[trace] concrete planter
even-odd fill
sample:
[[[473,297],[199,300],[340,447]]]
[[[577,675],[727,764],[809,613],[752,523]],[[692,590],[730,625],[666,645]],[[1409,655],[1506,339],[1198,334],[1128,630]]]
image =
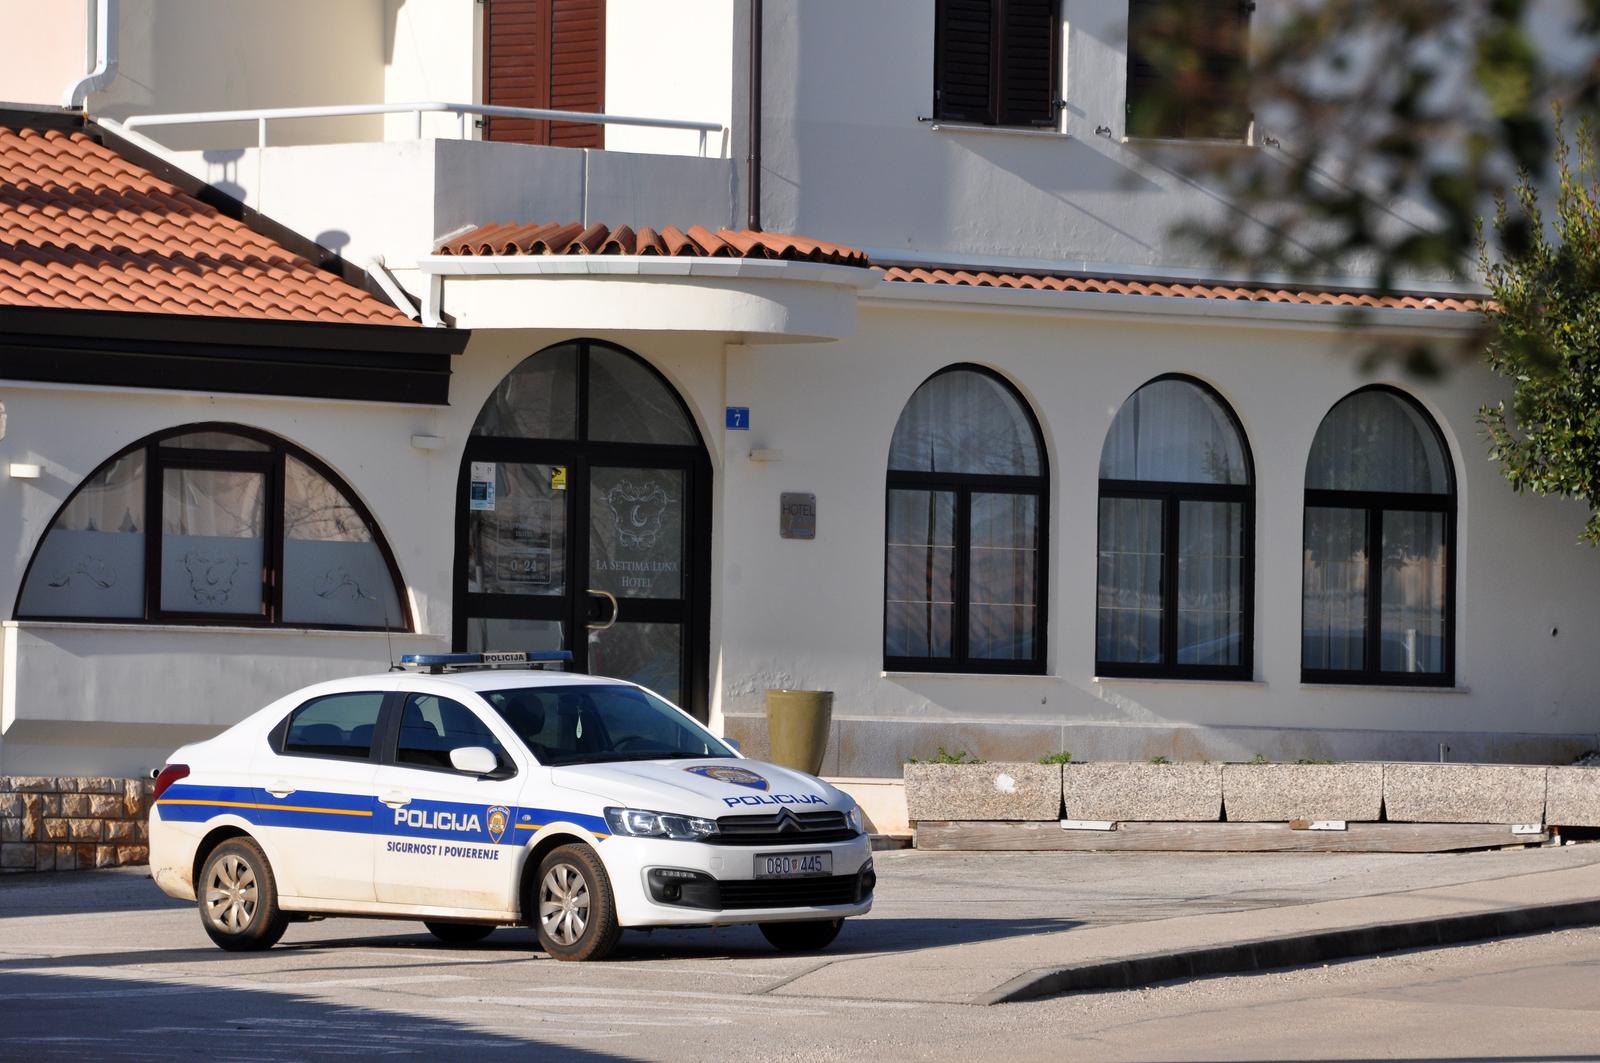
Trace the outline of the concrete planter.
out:
[[[936,764],[907,764],[904,768],[906,806],[910,820],[1037,821],[1058,819],[1061,803],[1061,766],[1023,763],[988,763],[976,765]]]
[[[1120,821],[1217,821],[1220,817],[1222,806],[1222,770],[1220,765],[1193,763],[1164,764],[1124,763],[1066,764],[1063,776],[1063,792],[1066,818],[1077,820]]]
[[[1519,824],[1545,822],[1546,779],[1549,769],[1543,767],[1455,764],[1389,763],[1384,766],[1384,796],[1387,818],[1392,822]]]
[[[1275,764],[1226,764],[1222,770],[1223,805],[1229,822],[1283,822],[1298,819],[1376,822],[1382,806],[1384,766],[1380,763],[1350,763],[1325,765]]]
[[[1600,826],[1600,767],[1551,767],[1548,773],[1545,821],[1551,825],[1592,827]]]

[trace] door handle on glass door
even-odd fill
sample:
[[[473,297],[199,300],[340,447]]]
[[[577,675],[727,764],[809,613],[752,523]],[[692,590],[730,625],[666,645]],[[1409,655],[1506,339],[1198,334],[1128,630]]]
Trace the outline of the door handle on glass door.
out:
[[[265,791],[272,796],[276,798],[284,798],[294,793],[295,791],[294,787],[285,782],[277,781],[265,787]]]
[[[609,619],[603,622],[586,624],[587,629],[591,631],[606,631],[617,623],[619,611],[618,599],[612,594],[604,590],[588,589],[587,594],[605,599],[611,605],[611,611]]]
[[[380,795],[380,800],[386,805],[392,808],[399,808],[409,803],[411,797],[396,791],[390,791]]]

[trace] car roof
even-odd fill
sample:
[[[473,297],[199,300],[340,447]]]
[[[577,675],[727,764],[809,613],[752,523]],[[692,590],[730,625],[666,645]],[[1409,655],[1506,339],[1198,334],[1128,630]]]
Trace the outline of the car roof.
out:
[[[505,668],[484,668],[431,674],[424,672],[404,672],[399,677],[402,688],[410,681],[452,684],[474,692],[519,688],[564,687],[579,685],[634,686],[626,680],[541,669]]]

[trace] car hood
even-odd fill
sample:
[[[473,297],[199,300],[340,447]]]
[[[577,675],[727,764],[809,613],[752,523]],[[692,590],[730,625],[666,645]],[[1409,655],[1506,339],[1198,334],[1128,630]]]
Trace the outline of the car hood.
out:
[[[786,806],[798,811],[847,810],[854,801],[846,794],[816,777],[767,763],[743,759],[713,758],[690,760],[637,761],[552,767],[551,781],[556,785],[602,798],[620,806],[708,818],[741,813],[752,814],[773,813]]]

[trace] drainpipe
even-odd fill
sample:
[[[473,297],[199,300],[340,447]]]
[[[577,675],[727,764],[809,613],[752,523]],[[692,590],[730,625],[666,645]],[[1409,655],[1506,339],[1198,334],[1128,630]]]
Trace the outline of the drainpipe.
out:
[[[117,69],[118,0],[87,0],[94,12],[88,21],[93,28],[95,47],[95,65],[88,74],[68,87],[63,94],[62,107],[70,109],[78,109],[85,106],[89,93],[103,90],[115,79]]]
[[[748,131],[749,143],[747,168],[748,176],[748,213],[747,228],[753,231],[761,231],[761,195],[760,190],[761,132],[762,41],[763,33],[762,0],[750,0],[749,86],[748,90],[749,100]]]

